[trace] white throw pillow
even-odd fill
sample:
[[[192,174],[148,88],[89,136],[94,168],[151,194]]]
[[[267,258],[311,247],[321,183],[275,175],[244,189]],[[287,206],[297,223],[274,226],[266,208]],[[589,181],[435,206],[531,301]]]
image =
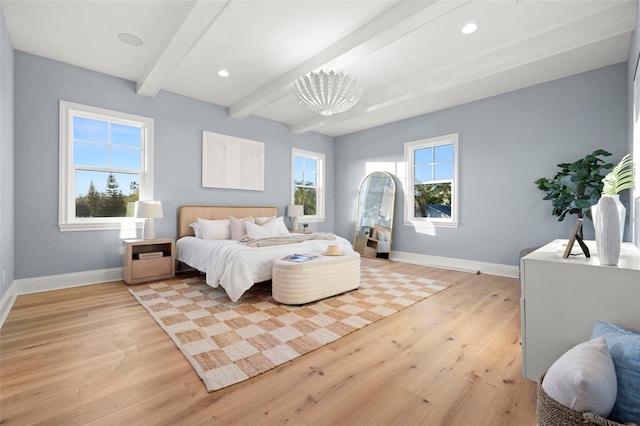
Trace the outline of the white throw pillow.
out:
[[[231,238],[233,240],[238,240],[243,237],[247,233],[246,228],[246,222],[255,223],[255,219],[252,217],[247,217],[240,219],[231,216],[229,217]]]
[[[275,235],[282,236],[291,234],[284,223],[284,219],[281,215],[280,217],[274,218],[270,220],[262,226],[265,229],[275,234]]]
[[[274,232],[270,231],[262,226],[249,222],[245,223],[247,234],[248,236],[255,239],[273,237],[278,235]]]
[[[189,226],[193,229],[195,237],[198,238],[202,239],[203,238],[202,233],[200,226],[201,225],[197,222],[193,222],[195,223],[191,223]]]
[[[198,222],[200,226],[202,233],[202,238],[210,240],[228,240],[231,238],[230,223],[228,219],[218,220],[210,220],[198,218]]]
[[[264,217],[255,217],[255,224],[262,226],[263,225],[269,221],[276,218],[276,216],[268,216]]]
[[[617,395],[617,382],[615,368],[606,341],[603,337],[599,337],[580,344],[567,351],[549,368],[543,380],[542,387],[551,398],[562,404],[579,412],[592,412],[604,417],[608,417],[614,405]]]

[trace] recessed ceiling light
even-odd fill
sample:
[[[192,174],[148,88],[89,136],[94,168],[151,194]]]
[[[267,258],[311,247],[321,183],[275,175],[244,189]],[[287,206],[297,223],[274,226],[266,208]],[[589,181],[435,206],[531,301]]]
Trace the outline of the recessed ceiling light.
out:
[[[128,33],[119,33],[117,36],[120,41],[130,46],[137,47],[141,47],[144,43],[142,39],[132,34]]]
[[[228,71],[224,69],[221,69],[217,71],[218,76],[226,78],[227,77],[230,75]]]
[[[464,34],[470,34],[476,31],[478,27],[475,23],[472,22],[467,24],[462,28],[461,32]]]

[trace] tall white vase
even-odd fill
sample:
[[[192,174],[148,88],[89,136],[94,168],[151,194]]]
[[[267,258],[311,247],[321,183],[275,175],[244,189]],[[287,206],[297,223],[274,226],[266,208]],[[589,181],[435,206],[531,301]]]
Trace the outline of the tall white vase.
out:
[[[619,194],[610,195],[608,194],[602,194],[601,197],[608,197],[614,199],[616,203],[618,209],[620,228],[620,241],[622,242],[624,236],[624,232],[626,216],[626,209],[623,203],[621,203],[619,198]],[[598,204],[596,204],[591,207],[592,219],[595,227],[598,210]]]
[[[612,266],[617,265],[619,259],[621,246],[620,227],[620,217],[618,207],[613,197],[607,196],[602,196],[598,203],[597,214],[594,221],[596,242],[599,260],[601,265],[608,265]]]

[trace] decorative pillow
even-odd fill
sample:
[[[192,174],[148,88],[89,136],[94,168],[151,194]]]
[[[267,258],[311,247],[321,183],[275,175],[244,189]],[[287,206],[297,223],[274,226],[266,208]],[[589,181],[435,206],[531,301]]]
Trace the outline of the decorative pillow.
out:
[[[202,233],[202,238],[210,240],[226,240],[230,239],[231,235],[230,230],[230,223],[228,219],[218,220],[210,220],[198,218],[198,222]]]
[[[269,221],[274,219],[277,217],[275,216],[268,216],[266,217],[255,217],[255,224],[262,226],[263,225]]]
[[[605,337],[615,368],[617,379],[617,398],[609,417],[610,419],[620,423],[634,423],[640,425],[640,334],[627,330],[622,327],[599,320],[594,326],[592,337]]]
[[[270,220],[263,225],[262,224],[263,228],[276,235],[281,236],[287,235],[291,234],[284,223],[284,219],[281,215],[280,217],[274,218]]]
[[[270,231],[262,226],[249,222],[245,223],[247,234],[248,236],[255,239],[262,238],[273,237],[278,235],[274,232]]]
[[[545,375],[542,386],[548,395],[559,403],[579,412],[589,411],[608,418],[616,399],[617,391],[616,373],[606,341],[603,337],[599,337],[577,345],[569,350],[553,363]]]
[[[255,219],[252,217],[247,217],[240,219],[230,216],[229,216],[231,240],[238,240],[243,237],[247,233],[245,224],[248,222],[255,223]]]
[[[203,238],[202,233],[200,226],[201,225],[197,222],[194,222],[189,225],[193,230],[196,238]]]

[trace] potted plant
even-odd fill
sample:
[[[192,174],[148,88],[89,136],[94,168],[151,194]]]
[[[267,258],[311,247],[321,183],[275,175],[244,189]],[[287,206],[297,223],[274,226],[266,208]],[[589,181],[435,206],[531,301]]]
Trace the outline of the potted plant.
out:
[[[561,169],[552,179],[542,178],[535,181],[538,188],[546,193],[543,200],[552,200],[552,214],[558,217],[558,221],[563,221],[567,214],[575,214],[580,218],[587,217],[591,219],[591,206],[599,200],[603,189],[603,171],[611,169],[614,165],[606,162],[599,156],[606,157],[612,154],[602,149],[598,149],[583,158],[572,163],[561,163],[557,165]]]
[[[620,161],[603,179],[602,197],[609,197],[613,198],[618,209],[620,225],[620,240],[623,238],[626,215],[626,207],[620,202],[619,193],[626,189],[630,189],[634,187],[634,169],[633,158],[631,154],[626,154]],[[597,204],[591,207],[591,213],[595,224],[595,218],[598,208]]]
[[[634,187],[634,169],[633,158],[631,154],[626,154],[621,160],[603,179],[603,188],[602,193],[609,195],[618,195],[623,189],[630,189]]]

